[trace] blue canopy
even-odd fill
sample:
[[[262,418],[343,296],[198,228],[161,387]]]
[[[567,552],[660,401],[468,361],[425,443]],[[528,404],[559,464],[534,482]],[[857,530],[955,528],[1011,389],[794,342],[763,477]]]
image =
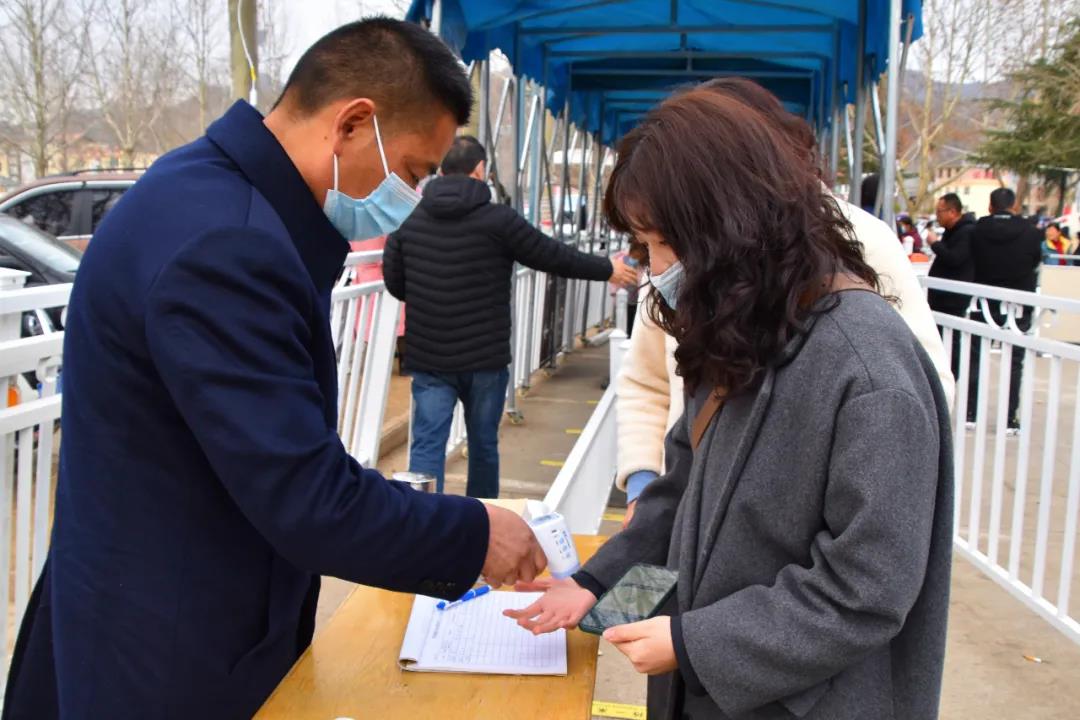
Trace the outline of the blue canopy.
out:
[[[516,73],[544,84],[548,107],[559,113],[568,101],[571,120],[591,132],[599,132],[605,144],[616,140],[651,106],[677,86],[721,75],[738,75],[753,78],[779,96],[789,108],[822,127],[829,124],[835,87],[841,102],[854,102],[858,62],[859,7],[865,2],[865,58],[867,77],[876,77],[888,67],[888,0],[442,0],[440,35],[466,62],[484,59],[497,48],[510,58]],[[414,0],[406,16],[409,21],[431,23],[434,0]],[[912,40],[921,34],[921,0],[903,0],[903,18],[912,17]]]

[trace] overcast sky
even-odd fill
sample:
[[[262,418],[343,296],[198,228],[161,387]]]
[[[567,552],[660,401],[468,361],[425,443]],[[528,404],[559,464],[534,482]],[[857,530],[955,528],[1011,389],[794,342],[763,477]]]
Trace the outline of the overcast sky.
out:
[[[366,15],[384,14],[400,18],[410,3],[406,0],[278,0],[286,3],[289,31],[289,45],[292,49],[284,71],[286,77],[302,53],[322,35],[340,25]]]

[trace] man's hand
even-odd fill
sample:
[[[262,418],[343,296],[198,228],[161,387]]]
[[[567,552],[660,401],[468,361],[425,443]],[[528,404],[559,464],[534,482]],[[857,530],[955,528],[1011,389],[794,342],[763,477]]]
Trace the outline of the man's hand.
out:
[[[659,616],[647,620],[609,628],[603,633],[603,637],[610,642],[630,660],[635,669],[640,673],[651,675],[667,673],[675,670],[678,666],[671,631],[671,618],[667,616]]]
[[[625,529],[629,524],[633,516],[636,505],[637,500],[633,500],[627,504],[626,512],[624,518],[622,522],[622,529]]]
[[[532,581],[546,566],[546,558],[527,523],[517,514],[506,509],[484,504],[489,516],[489,540],[487,554],[482,570],[483,577],[494,586],[511,585],[519,580]]]
[[[621,287],[629,287],[638,283],[638,270],[629,266],[621,259],[612,260],[613,272],[609,279],[611,283]]]
[[[572,579],[555,580],[547,578],[532,583],[518,583],[515,589],[520,592],[543,590],[545,594],[531,605],[520,610],[505,610],[504,615],[516,620],[520,626],[536,635],[552,632],[561,628],[573,628],[598,600],[590,591],[583,588]]]
[[[925,240],[929,245],[933,245],[940,241],[940,239],[936,233],[931,230],[927,230]]]

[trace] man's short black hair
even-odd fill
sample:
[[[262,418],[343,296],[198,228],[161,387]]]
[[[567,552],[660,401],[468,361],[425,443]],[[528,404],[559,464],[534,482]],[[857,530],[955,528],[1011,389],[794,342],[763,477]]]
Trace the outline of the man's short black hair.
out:
[[[876,205],[879,183],[880,181],[877,173],[871,173],[863,178],[860,189],[860,204],[863,209],[876,207]]]
[[[993,190],[990,195],[990,208],[994,213],[1009,212],[1013,211],[1016,201],[1016,197],[1015,193],[1012,189],[1003,187]]]
[[[285,101],[287,107],[308,116],[332,102],[346,98],[368,97],[376,103],[380,121],[388,125],[394,117],[421,119],[430,116],[432,105],[442,106],[453,115],[459,126],[468,123],[472,102],[472,88],[463,66],[446,45],[433,34],[418,25],[384,17],[374,17],[341,26],[320,38],[301,56],[275,106]]]
[[[947,207],[958,213],[962,213],[963,209],[963,204],[959,196],[955,193],[950,192],[943,195],[940,199],[945,205]]]
[[[442,161],[441,170],[443,175],[467,175],[473,172],[481,162],[486,162],[487,156],[485,149],[475,137],[466,135],[456,137],[450,149]]]

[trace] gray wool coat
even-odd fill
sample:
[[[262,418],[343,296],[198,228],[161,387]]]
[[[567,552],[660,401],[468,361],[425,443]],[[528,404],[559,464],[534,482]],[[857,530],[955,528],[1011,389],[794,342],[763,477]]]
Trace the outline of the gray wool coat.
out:
[[[678,615],[687,669],[649,679],[649,719],[673,720],[802,718],[808,720],[930,720],[937,717],[944,655],[951,560],[953,479],[949,412],[934,367],[900,317],[883,299],[869,291],[846,291],[823,299],[832,308],[816,317],[808,333],[792,342],[756,392],[730,399],[709,425],[696,452],[689,447],[689,428],[700,403],[689,399],[687,412],[666,439],[668,473],[651,484],[640,497],[630,526],[606,543],[583,570],[608,588],[635,562],[666,564],[680,572],[672,614]]]

